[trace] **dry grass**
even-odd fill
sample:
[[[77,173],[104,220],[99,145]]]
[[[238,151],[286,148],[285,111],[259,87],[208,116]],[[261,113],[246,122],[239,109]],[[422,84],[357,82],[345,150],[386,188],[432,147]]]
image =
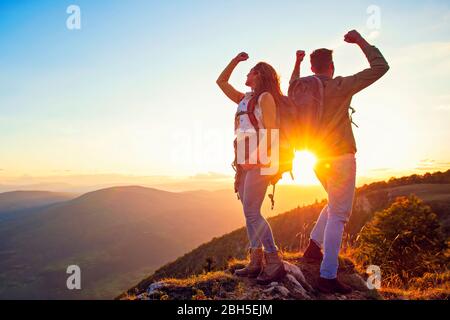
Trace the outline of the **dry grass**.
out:
[[[443,288],[436,288],[425,290],[404,290],[396,288],[392,288],[386,287],[388,288],[383,288],[378,291],[385,299],[394,300],[449,300],[450,296],[450,292],[448,288],[447,289]]]
[[[218,272],[213,272],[196,275],[184,279],[168,278],[162,279],[161,281],[170,286],[183,287],[189,287],[197,285],[200,283],[203,283],[213,281],[225,281],[233,278],[232,275],[223,271],[216,271]]]
[[[237,269],[241,268],[247,265],[249,261],[249,259],[239,259],[233,258],[228,261],[227,266],[227,270],[228,270],[232,273]],[[298,252],[294,252],[283,251],[281,254],[284,260],[288,260],[287,261],[291,260],[296,260],[302,257],[303,256],[303,252],[297,251]]]
[[[376,292],[376,290],[370,291],[373,297],[365,297],[375,299],[404,300],[448,300],[450,297],[450,271],[442,273],[428,273],[419,278],[411,278],[406,285],[394,276],[382,278],[382,288]],[[216,293],[214,292],[220,292],[222,286],[233,283],[230,287],[235,296],[242,296],[246,290],[241,282],[234,283],[232,274],[234,269],[242,267],[248,263],[248,259],[238,259],[234,258],[228,261],[228,271],[220,271],[200,274],[183,279],[167,278],[161,280],[168,286],[169,293],[172,288],[187,288],[192,288],[192,294],[186,293],[181,298],[200,300],[208,299]],[[366,270],[362,265],[357,263],[353,257],[355,249],[348,247],[341,250],[340,261],[340,267],[352,266],[355,270],[342,272],[343,280],[356,288],[361,285],[358,279],[353,276],[353,271],[363,276]],[[303,252],[286,252],[282,253],[285,260],[290,261],[301,260]],[[306,263],[303,271],[307,273],[318,272],[318,270],[311,270]],[[134,295],[129,295],[121,298],[132,300],[136,298]],[[164,299],[164,294],[160,299]]]
[[[296,252],[289,252],[285,251],[283,252],[282,253],[283,259],[288,260],[295,260],[301,258],[303,256],[303,252],[298,251]]]
[[[450,299],[450,271],[444,272],[425,273],[422,277],[410,278],[406,286],[399,276],[393,275],[382,277],[382,288],[378,291],[385,299],[416,300],[446,300]],[[357,263],[352,257],[355,251],[353,248],[347,248],[341,251],[341,255],[355,263],[355,269],[360,274],[365,274],[366,271],[363,265]]]

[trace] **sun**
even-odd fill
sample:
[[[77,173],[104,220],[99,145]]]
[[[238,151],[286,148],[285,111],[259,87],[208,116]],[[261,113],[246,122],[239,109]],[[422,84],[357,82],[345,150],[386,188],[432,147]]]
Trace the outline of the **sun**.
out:
[[[320,184],[316,176],[314,171],[314,167],[317,161],[316,156],[312,153],[306,150],[296,152],[295,157],[293,163],[293,168],[294,182],[288,174],[284,175],[282,182],[285,184],[313,185],[318,185]]]

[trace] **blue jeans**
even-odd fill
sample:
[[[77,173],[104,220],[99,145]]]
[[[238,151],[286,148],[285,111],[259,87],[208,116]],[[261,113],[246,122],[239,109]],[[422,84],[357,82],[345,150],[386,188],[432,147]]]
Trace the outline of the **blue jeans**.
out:
[[[264,250],[269,253],[277,252],[277,247],[275,244],[271,228],[268,222],[261,214],[261,207],[266,194],[267,188],[270,182],[271,176],[260,174],[261,170],[260,168],[253,168],[255,169],[243,170],[238,187],[238,192],[242,203],[245,216],[248,236],[250,244],[250,248],[255,249],[264,247]]]
[[[345,154],[345,155],[330,159],[319,161],[315,168],[316,174],[327,192],[328,196],[328,204],[323,209],[311,233],[310,238],[318,245],[324,249],[324,256],[321,264],[320,273],[320,277],[328,279],[333,279],[337,277],[338,263],[338,257],[341,245],[344,228],[351,214],[352,210],[355,188],[356,166],[355,154]]]

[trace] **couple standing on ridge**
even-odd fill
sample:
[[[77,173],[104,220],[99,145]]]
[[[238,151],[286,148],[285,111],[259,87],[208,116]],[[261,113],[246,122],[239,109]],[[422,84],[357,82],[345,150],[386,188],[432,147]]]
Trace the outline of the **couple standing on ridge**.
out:
[[[307,109],[302,105],[302,98],[313,94],[307,91],[312,89],[311,81],[317,83],[315,97],[315,106],[320,124],[316,132],[307,134],[302,128],[297,128],[297,139],[306,140],[309,149],[315,152],[318,159],[315,170],[317,176],[328,195],[328,203],[323,209],[310,235],[310,241],[304,256],[321,262],[318,289],[325,293],[350,293],[351,288],[337,279],[338,255],[340,250],[344,228],[351,214],[355,189],[356,165],[356,145],[352,130],[352,121],[349,112],[352,96],[372,84],[384,75],[389,69],[388,64],[378,49],[370,44],[356,31],[352,30],[345,35],[344,41],[358,45],[365,55],[370,65],[367,69],[348,77],[334,77],[334,66],[331,49],[317,49],[310,56],[313,77],[300,78],[300,65],[305,55],[303,51],[297,51],[297,59],[290,83],[288,99],[281,92],[279,78],[274,68],[267,63],[261,62],[251,69],[247,76],[246,85],[251,88],[251,92],[243,94],[227,82],[236,66],[250,57],[245,53],[240,53],[233,59],[218,78],[217,83],[226,96],[238,105],[235,121],[235,133],[265,129],[269,132],[273,129],[279,129],[288,106],[292,106],[300,113]],[[268,284],[284,277],[286,272],[268,222],[261,214],[261,207],[269,184],[273,183],[274,176],[262,174],[262,168],[267,165],[257,162],[256,164],[238,163],[235,158],[234,166],[236,170],[235,189],[242,203],[250,245],[250,262],[245,268],[235,271],[236,275],[246,277],[256,277],[259,284]],[[249,159],[247,153],[255,152],[250,144],[244,147],[246,151],[245,160]],[[280,166],[277,180],[285,170]],[[280,164],[287,160],[280,156]]]

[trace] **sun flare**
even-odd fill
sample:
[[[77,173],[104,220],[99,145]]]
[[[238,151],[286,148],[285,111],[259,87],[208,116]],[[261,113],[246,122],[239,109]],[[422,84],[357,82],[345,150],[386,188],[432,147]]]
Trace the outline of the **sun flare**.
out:
[[[314,167],[317,161],[316,156],[312,153],[306,150],[296,152],[294,161],[293,162],[293,168],[294,182],[288,174],[283,177],[283,183],[288,184],[311,185],[318,185],[319,183],[314,172]]]

